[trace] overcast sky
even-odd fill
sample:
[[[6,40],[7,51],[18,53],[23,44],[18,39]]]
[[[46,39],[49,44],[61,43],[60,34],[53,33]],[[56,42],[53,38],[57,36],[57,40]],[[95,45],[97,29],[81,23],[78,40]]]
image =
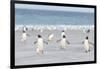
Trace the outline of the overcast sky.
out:
[[[56,6],[42,5],[36,5],[22,4],[15,4],[15,8],[29,9],[36,9],[45,10],[49,10],[56,11],[54,10],[59,11],[68,11],[79,12],[83,12],[94,13],[94,8],[85,8],[81,7],[83,8],[77,7],[66,7]]]

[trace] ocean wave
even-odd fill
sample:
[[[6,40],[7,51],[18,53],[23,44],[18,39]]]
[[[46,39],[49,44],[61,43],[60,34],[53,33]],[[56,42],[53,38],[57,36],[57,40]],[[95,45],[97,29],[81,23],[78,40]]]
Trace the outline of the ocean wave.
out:
[[[73,29],[94,29],[94,25],[16,25],[15,28],[15,30],[21,30],[25,27],[29,29],[27,30],[32,30],[32,29],[36,30],[45,29],[52,30],[56,30],[56,29],[60,30]]]

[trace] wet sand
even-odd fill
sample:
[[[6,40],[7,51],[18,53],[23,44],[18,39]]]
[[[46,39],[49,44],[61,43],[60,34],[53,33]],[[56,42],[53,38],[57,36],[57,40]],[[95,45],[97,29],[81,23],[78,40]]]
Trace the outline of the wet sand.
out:
[[[61,50],[59,47],[60,44],[56,42],[57,40],[61,38],[61,31],[59,30],[55,30],[51,31],[45,30],[42,32],[34,30],[31,30],[26,32],[30,35],[25,42],[21,42],[21,39],[22,31],[16,31],[15,34],[15,65],[30,65],[41,64],[56,63],[61,63],[76,62],[89,61],[93,61],[94,59],[94,46],[91,46],[91,51],[87,53],[85,53],[84,45],[82,43],[87,35],[89,36],[89,41],[93,43],[94,43],[94,32],[93,30],[88,34],[82,32],[82,30],[68,30],[64,32],[67,34],[67,39],[70,43],[65,50]],[[36,41],[38,33],[39,35],[40,33],[45,41],[49,40],[47,39],[49,34],[50,34],[53,33],[54,35],[54,37],[52,41],[48,42],[48,45],[44,44],[44,54],[41,56],[37,55],[36,52],[36,44],[35,46],[34,41]]]

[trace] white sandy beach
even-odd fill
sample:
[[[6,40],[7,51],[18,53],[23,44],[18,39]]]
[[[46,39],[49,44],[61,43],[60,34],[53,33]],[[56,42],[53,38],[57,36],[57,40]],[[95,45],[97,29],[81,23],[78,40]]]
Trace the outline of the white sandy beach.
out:
[[[56,30],[52,31],[44,30],[42,33],[38,31],[34,30],[31,30],[26,32],[31,36],[28,37],[26,42],[24,43],[21,42],[21,39],[22,31],[16,31],[15,34],[15,65],[29,65],[40,64],[55,63],[61,63],[76,62],[89,61],[93,61],[94,59],[94,46],[91,47],[91,51],[87,53],[85,53],[85,50],[83,46],[85,46],[82,43],[83,40],[84,42],[85,36],[89,35],[87,36],[89,36],[89,41],[93,43],[94,43],[94,32],[93,30],[88,34],[83,33],[82,30],[68,30],[64,32],[67,34],[67,39],[70,43],[70,45],[68,45],[68,46],[65,50],[61,50],[59,47],[60,44],[55,42],[57,41],[57,40],[61,38],[61,32],[60,30]],[[49,40],[47,39],[49,34],[50,34],[53,33],[54,35],[54,37],[52,41],[48,42],[50,44],[46,45],[45,43],[44,48],[44,54],[41,56],[37,55],[35,50],[36,46],[35,44],[34,46],[34,41],[36,41],[38,33],[39,35],[40,33],[45,41]]]

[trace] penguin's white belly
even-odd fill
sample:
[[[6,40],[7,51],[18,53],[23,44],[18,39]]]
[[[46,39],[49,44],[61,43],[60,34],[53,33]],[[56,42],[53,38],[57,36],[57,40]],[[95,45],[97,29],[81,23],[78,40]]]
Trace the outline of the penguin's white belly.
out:
[[[43,50],[43,40],[41,39],[40,40],[39,39],[37,43],[37,47],[39,50]]]
[[[49,41],[52,40],[54,35],[53,34],[49,36],[48,39]]]
[[[61,34],[61,36],[66,35],[64,32]]]
[[[65,48],[67,44],[66,43],[66,39],[62,39],[61,42],[61,47]]]
[[[89,51],[87,50],[89,50],[89,42],[86,40],[85,39],[84,46],[85,50]]]
[[[25,26],[23,30],[26,31],[26,30]]]
[[[21,41],[25,41],[27,38],[27,36],[25,32],[24,34],[23,32]]]

